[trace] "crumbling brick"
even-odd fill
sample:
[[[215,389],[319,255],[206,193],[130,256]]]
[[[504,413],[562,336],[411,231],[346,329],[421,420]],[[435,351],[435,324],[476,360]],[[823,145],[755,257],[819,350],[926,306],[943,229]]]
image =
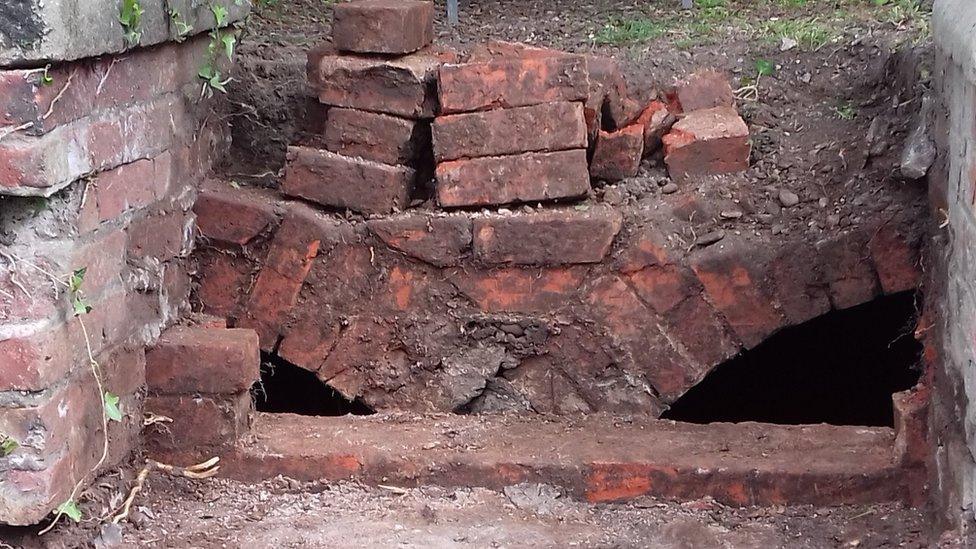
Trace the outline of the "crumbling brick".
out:
[[[444,116],[436,118],[432,127],[434,155],[437,162],[456,159],[506,155],[527,152],[545,152],[585,148],[587,143],[585,122],[582,103],[557,102],[532,106]]]
[[[311,50],[308,55],[308,80],[322,103],[329,105],[385,113],[410,118],[432,118],[437,110],[436,83],[438,66],[453,59],[451,54],[439,51],[425,50],[395,59],[389,59],[356,55],[336,55],[329,45]]]
[[[387,115],[345,108],[333,108],[329,112],[324,134],[324,143],[328,150],[349,157],[361,157],[367,160],[393,165],[400,164],[413,164],[420,159],[420,154],[429,143],[429,128],[426,124],[413,120]]]
[[[597,140],[590,166],[590,175],[595,179],[613,182],[632,177],[637,175],[643,154],[644,140],[644,126],[639,124],[634,124],[614,132],[600,131]]]
[[[551,50],[530,49],[520,56],[500,56],[491,60],[459,64],[446,64],[440,68],[438,86],[441,111],[445,114],[524,106],[553,102],[585,100],[590,92],[584,57]]]
[[[450,161],[439,164],[436,170],[438,203],[444,207],[495,205],[511,203],[578,197],[586,194],[590,188],[585,149],[547,153],[527,153],[518,155]]]
[[[339,50],[362,53],[403,54],[414,52],[428,45],[433,40],[433,6],[432,2],[409,0],[356,0],[337,4],[334,9],[333,32],[333,42]]]
[[[455,273],[451,278],[452,282],[484,311],[489,312],[553,313],[577,301],[579,288],[584,279],[585,269],[580,267],[562,267],[537,269],[513,267],[493,270],[486,272]]]
[[[916,289],[921,281],[921,235],[908,224],[886,223],[877,229],[872,235],[868,243],[872,259],[877,271],[882,290],[887,294]]]
[[[147,352],[146,380],[150,392],[165,394],[193,394],[198,393],[221,394],[233,394],[248,390],[259,379],[260,361],[260,352],[257,334],[253,330],[241,329],[220,329],[177,326],[164,332],[154,347]]]
[[[276,221],[273,205],[247,195],[241,190],[209,190],[201,193],[198,197],[193,210],[196,215],[197,226],[201,236],[211,240],[227,244],[244,245],[260,234]]]
[[[293,146],[288,149],[285,180],[282,184],[282,192],[288,195],[304,198],[329,207],[343,208],[366,213],[387,213],[404,208],[408,203],[416,172],[411,168],[403,166],[391,166],[358,158],[348,157],[326,151],[305,147]]]
[[[654,152],[660,148],[662,144],[662,138],[672,127],[677,119],[669,110],[665,104],[659,101],[651,101],[644,109],[636,119],[636,123],[644,126],[644,149],[643,154],[646,156]]]
[[[613,130],[623,128],[633,122],[641,112],[641,105],[629,95],[627,83],[617,61],[608,57],[589,55],[586,58],[590,89],[586,103],[589,108],[604,115],[601,119],[605,125],[605,129]]]
[[[192,217],[180,210],[176,210],[155,215],[148,215],[131,223],[126,231],[128,238],[128,252],[131,257],[144,258],[151,257],[163,262],[184,254],[192,242],[193,234]]]
[[[881,292],[877,273],[874,268],[868,247],[868,235],[860,228],[839,233],[815,244],[824,268],[824,277],[832,305],[836,309],[845,309],[871,300]]]
[[[596,206],[582,211],[571,209],[544,211],[528,214],[510,215],[492,215],[474,219],[474,257],[481,262],[494,264],[539,265],[553,265],[579,263],[598,263],[605,257],[621,227],[622,217],[618,211],[606,207]]]
[[[728,107],[718,107],[713,109],[699,110],[688,113],[674,124],[670,132],[663,136],[666,163],[671,177],[680,180],[695,176],[724,174],[745,171],[749,166],[750,145],[748,128],[735,109]]]
[[[709,69],[696,72],[678,83],[666,93],[671,112],[682,113],[689,113],[693,111],[718,107],[735,107],[733,92],[727,77],[717,71]]]
[[[249,390],[233,395],[201,395],[165,394],[148,396],[145,403],[145,410],[156,415],[172,418],[172,422],[154,425],[145,430],[146,445],[151,455],[169,451],[178,451],[204,459],[211,457],[208,453],[231,447],[250,429],[254,405]]]

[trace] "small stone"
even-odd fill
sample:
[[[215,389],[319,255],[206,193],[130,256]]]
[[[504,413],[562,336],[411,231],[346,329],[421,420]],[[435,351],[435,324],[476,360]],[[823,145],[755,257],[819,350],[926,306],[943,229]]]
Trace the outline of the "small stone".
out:
[[[724,219],[738,219],[743,216],[743,212],[736,210],[729,210],[720,212],[720,216]]]
[[[678,191],[678,185],[672,182],[662,187],[662,192],[665,194],[672,194]]]
[[[821,198],[818,200],[818,204],[820,208],[824,208],[828,206],[828,202],[827,198]]]
[[[778,235],[782,233],[784,228],[783,225],[779,224],[775,224],[771,227],[771,231],[773,235]]]
[[[799,203],[799,196],[791,191],[784,189],[779,192],[778,198],[783,207],[793,207]]]
[[[712,231],[704,234],[697,238],[695,244],[702,247],[711,245],[723,239],[726,235],[724,230],[719,229],[719,230]]]
[[[829,214],[826,219],[826,223],[828,228],[834,228],[838,226],[840,222],[840,216],[836,214]]]

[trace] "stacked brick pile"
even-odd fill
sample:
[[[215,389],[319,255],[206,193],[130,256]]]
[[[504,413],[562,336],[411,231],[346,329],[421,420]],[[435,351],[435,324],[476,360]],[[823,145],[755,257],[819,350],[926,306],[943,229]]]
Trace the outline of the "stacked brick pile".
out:
[[[207,122],[212,103],[200,100],[200,69],[209,57],[209,38],[192,36],[215,25],[208,6],[182,12],[191,34],[173,44],[166,16],[144,20],[140,41],[148,47],[130,49],[119,22],[117,1],[91,0],[84,23],[72,19],[59,1],[23,7],[28,24],[14,38],[3,34],[11,25],[0,27],[0,402],[0,437],[6,443],[0,457],[0,523],[33,524],[66,500],[77,482],[94,480],[91,470],[101,458],[103,399],[92,373],[91,358],[100,365],[102,389],[120,398],[121,421],[109,421],[110,453],[103,466],[113,466],[129,452],[141,427],[145,381],[145,346],[189,309],[190,278],[187,258],[194,244],[194,216],[191,210],[196,190],[223,139],[221,129]],[[91,312],[76,318],[75,295],[68,289],[72,273],[85,268],[79,290]],[[233,20],[248,11],[225,0]],[[162,13],[162,1],[150,1],[143,4]]]
[[[153,424],[148,433],[147,446],[154,455],[176,455],[182,460],[197,461],[221,454],[235,443],[249,429],[253,407],[250,388],[259,379],[260,357],[258,338],[253,330],[227,329],[225,320],[205,319],[193,325],[176,326],[167,330],[146,354],[148,396],[145,409],[170,420]]]
[[[310,51],[308,67],[309,79],[321,102],[330,107],[324,130],[324,148],[295,146],[289,149],[287,175],[281,189],[285,194],[313,201],[324,206],[366,213],[389,213],[406,207],[415,193],[418,172],[429,153],[429,121],[436,112],[435,80],[437,67],[449,54],[429,49],[433,34],[433,6],[429,2],[382,0],[368,0],[335,5],[334,44]]]

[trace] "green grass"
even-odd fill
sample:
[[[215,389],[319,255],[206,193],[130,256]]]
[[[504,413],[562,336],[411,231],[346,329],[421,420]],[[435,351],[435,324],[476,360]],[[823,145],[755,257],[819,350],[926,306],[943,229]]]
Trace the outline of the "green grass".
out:
[[[836,35],[832,30],[820,22],[819,18],[815,17],[807,18],[770,20],[762,24],[760,34],[773,41],[778,42],[785,38],[790,38],[796,41],[801,48],[808,50],[818,50],[831,41]]]
[[[598,44],[621,45],[643,43],[661,37],[666,33],[668,28],[667,24],[644,18],[629,18],[612,21],[606,25],[595,35],[595,40]]]
[[[857,115],[857,110],[855,106],[850,102],[845,102],[833,108],[838,117],[845,120],[850,120],[854,119]]]

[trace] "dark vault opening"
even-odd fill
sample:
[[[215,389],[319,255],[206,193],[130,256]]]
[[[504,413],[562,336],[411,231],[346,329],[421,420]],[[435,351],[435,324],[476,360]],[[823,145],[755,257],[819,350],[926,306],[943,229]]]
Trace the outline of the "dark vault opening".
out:
[[[662,417],[666,419],[696,423],[756,421],[779,424],[805,424],[826,423],[838,425],[891,426],[893,422],[891,394],[913,387],[918,380],[921,345],[912,337],[917,317],[914,292],[906,292],[880,298],[868,303],[842,311],[834,311],[803,324],[783,330],[756,347],[718,366],[705,379],[682,396]]]
[[[321,416],[368,415],[375,412],[361,402],[349,400],[320,380],[313,372],[294,365],[275,355],[262,353],[261,380],[252,390],[255,396],[257,410],[261,412],[282,413]]]

